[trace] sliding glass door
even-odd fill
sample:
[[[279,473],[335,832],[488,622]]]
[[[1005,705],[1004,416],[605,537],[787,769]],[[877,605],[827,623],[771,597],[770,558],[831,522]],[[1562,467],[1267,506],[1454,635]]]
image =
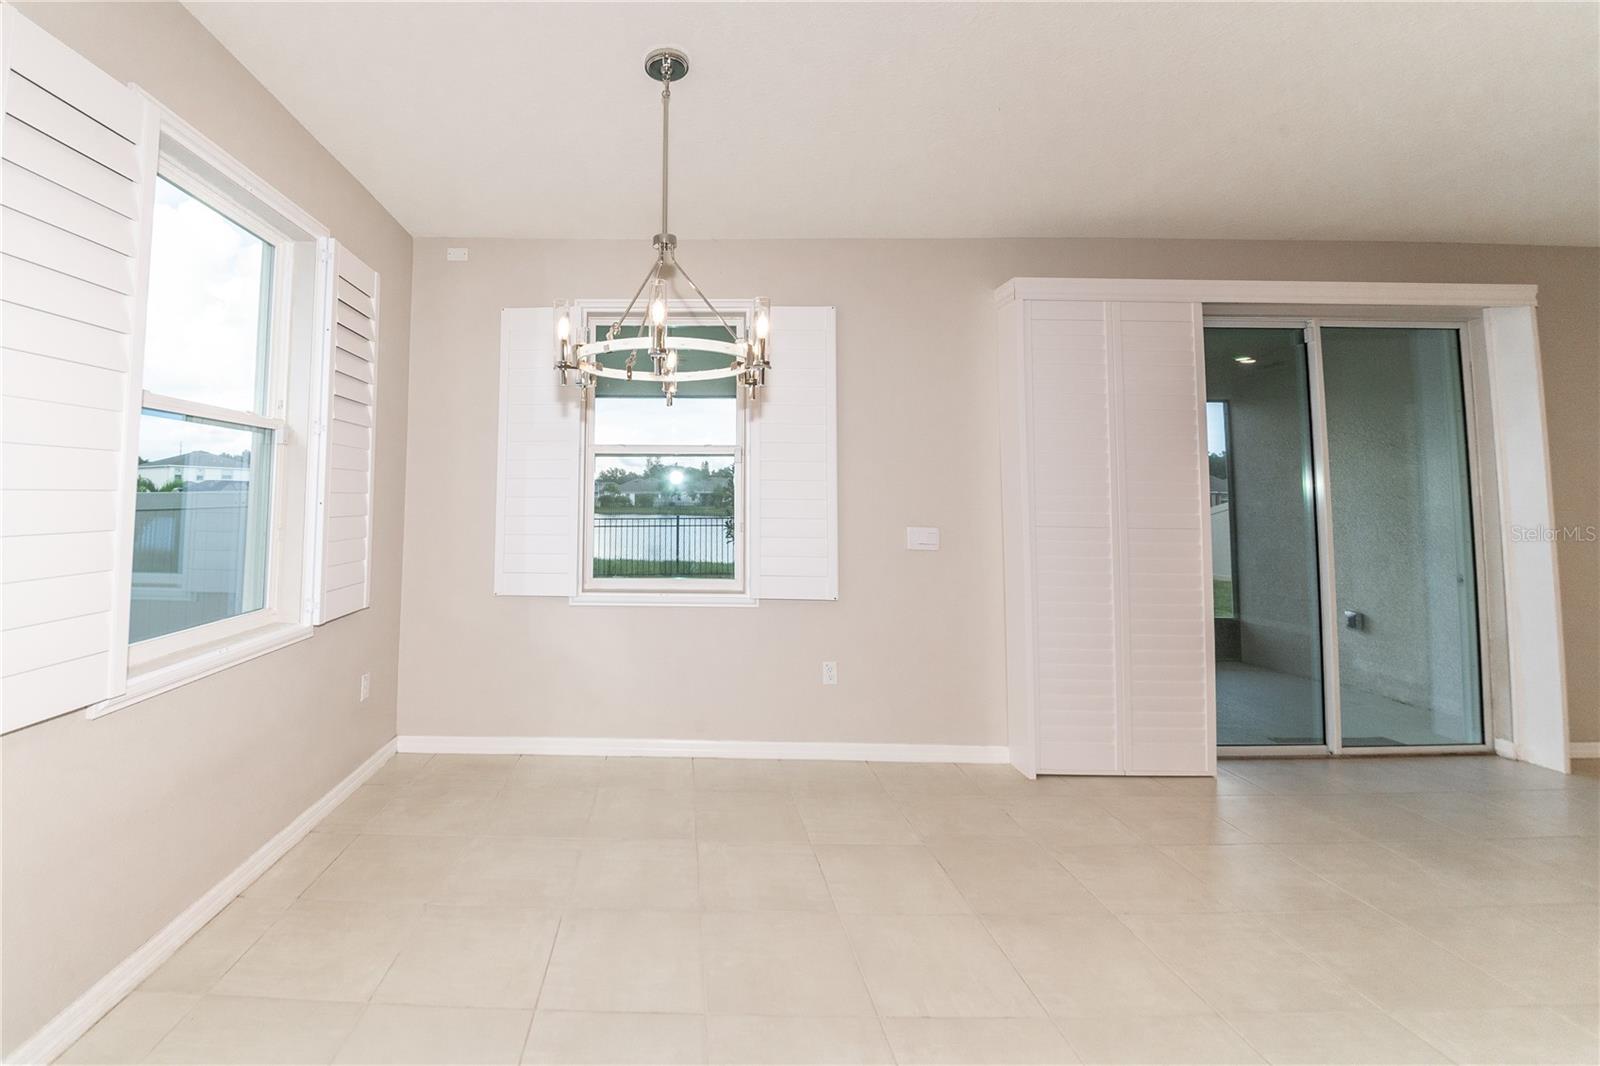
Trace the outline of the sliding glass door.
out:
[[[1218,744],[1226,746],[1320,745],[1325,742],[1317,543],[1314,515],[1310,389],[1305,331],[1300,328],[1207,328],[1205,338],[1215,630]]]
[[[1205,330],[1218,745],[1291,751],[1474,746],[1483,744],[1475,563],[1460,333],[1455,328],[1234,322],[1207,325]]]
[[[1323,327],[1320,332],[1327,419],[1327,449],[1338,631],[1338,687],[1342,743],[1346,747],[1482,744],[1477,597],[1459,332],[1455,329]]]

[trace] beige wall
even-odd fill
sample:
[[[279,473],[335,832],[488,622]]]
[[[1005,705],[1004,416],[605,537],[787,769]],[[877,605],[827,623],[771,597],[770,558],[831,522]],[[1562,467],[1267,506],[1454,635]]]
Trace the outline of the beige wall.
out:
[[[9,1052],[155,933],[394,735],[412,240],[379,205],[189,14],[177,5],[25,5],[23,13],[118,78],[140,84],[329,227],[383,277],[373,607],[319,629],[314,638],[92,722],[75,713],[3,737],[3,901],[0,973],[4,980],[0,1043]],[[358,674],[372,672],[372,698],[358,704]]]
[[[1600,525],[1600,324],[1596,320],[1600,251],[1578,249],[1443,245],[1062,240],[699,242],[686,235],[682,255],[700,283],[729,296],[768,295],[779,304],[832,304],[838,308],[841,595],[837,603],[769,602],[755,609],[574,607],[555,599],[494,597],[492,587],[498,324],[501,307],[547,305],[553,298],[627,295],[647,263],[647,242],[416,241],[413,394],[408,474],[399,728],[401,735],[542,735],[993,744],[1005,742],[997,417],[991,290],[1016,275],[1537,283],[1553,447],[1558,525]],[[1600,571],[1595,543],[1565,543],[1560,550],[1574,738],[1600,740]],[[618,669],[617,647],[642,648],[654,633],[681,649],[682,681],[666,666]],[[937,554],[903,550],[903,527],[940,525],[944,546]],[[840,663],[836,689],[818,684],[823,659]],[[446,263],[446,245],[468,246],[469,262]]]

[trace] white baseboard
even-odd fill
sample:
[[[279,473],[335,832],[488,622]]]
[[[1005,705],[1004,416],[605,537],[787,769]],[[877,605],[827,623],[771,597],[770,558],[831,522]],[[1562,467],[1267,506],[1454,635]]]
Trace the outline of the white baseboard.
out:
[[[1600,742],[1587,742],[1569,741],[1568,746],[1569,758],[1574,760],[1581,759],[1600,759]],[[1502,757],[1515,760],[1520,758],[1520,751],[1513,742],[1502,738],[1497,738],[1494,742],[1495,752]]]
[[[395,749],[395,741],[389,741],[236,868],[102,978],[7,1057],[6,1063],[47,1063],[58,1056],[158,968],[188,940],[382,766]]]
[[[1007,763],[1010,749],[1003,745],[962,745],[650,739],[502,736],[399,736],[396,749],[403,753],[451,754],[527,754],[648,757],[704,757],[746,759],[829,760],[895,762]]]

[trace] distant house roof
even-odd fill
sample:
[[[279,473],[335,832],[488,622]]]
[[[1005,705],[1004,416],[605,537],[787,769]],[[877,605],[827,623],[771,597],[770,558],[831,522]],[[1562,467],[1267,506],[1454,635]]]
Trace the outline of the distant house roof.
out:
[[[165,458],[152,460],[141,460],[139,466],[144,467],[161,467],[165,466],[196,467],[241,468],[249,466],[250,462],[248,454],[242,455],[220,454],[201,450],[187,452]]]
[[[1210,490],[1215,493],[1226,493],[1228,490],[1228,480],[1224,478],[1212,475],[1210,479]]]

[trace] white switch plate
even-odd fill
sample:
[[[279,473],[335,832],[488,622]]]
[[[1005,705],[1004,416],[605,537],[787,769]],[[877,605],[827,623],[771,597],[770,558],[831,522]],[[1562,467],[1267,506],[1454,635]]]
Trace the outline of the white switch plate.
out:
[[[908,550],[937,551],[940,546],[940,530],[936,527],[906,527],[906,546]]]
[[[468,260],[468,249],[463,247],[451,247],[447,249],[447,261],[452,262],[464,262]]]
[[[370,695],[370,673],[364,673],[360,679],[360,702],[366,702]]]
[[[827,661],[822,663],[822,684],[827,685],[837,685],[838,680],[837,673],[837,662]]]

